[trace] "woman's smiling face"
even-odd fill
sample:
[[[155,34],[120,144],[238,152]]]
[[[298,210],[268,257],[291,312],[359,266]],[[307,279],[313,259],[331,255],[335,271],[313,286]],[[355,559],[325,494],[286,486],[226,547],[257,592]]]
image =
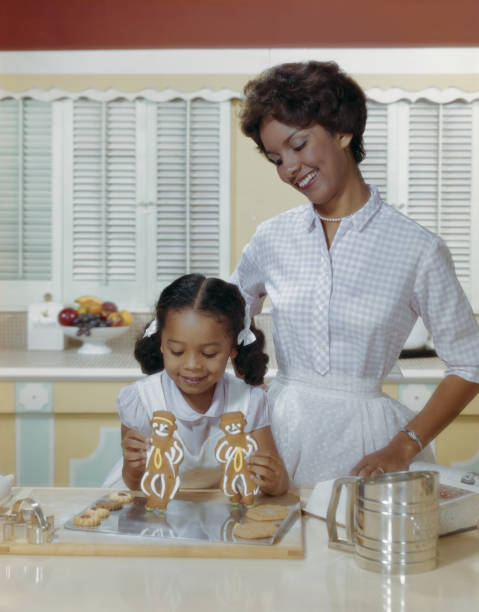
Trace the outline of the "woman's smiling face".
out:
[[[296,128],[282,123],[268,115],[262,122],[260,132],[261,139],[267,158],[276,165],[278,174],[282,181],[286,182],[305,195],[311,202],[321,205],[340,197],[346,185],[349,170],[355,165],[349,146],[352,136],[348,134],[332,134],[318,124],[303,128]]]

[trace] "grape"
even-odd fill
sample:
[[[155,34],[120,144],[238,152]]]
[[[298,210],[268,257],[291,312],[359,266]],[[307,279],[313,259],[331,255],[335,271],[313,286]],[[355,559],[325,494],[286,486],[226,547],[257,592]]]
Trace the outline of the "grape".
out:
[[[90,336],[92,328],[101,326],[102,320],[101,316],[98,314],[85,313],[79,315],[75,320],[74,324],[78,327],[77,336],[81,336],[83,335]]]
[[[98,313],[94,314],[90,313],[81,313],[77,315],[72,324],[78,328],[76,334],[78,337],[85,336],[91,336],[91,330],[96,327],[103,328],[111,327],[114,322],[110,319],[106,319],[103,315]],[[108,307],[112,308],[113,306],[117,307],[112,303],[106,303]]]

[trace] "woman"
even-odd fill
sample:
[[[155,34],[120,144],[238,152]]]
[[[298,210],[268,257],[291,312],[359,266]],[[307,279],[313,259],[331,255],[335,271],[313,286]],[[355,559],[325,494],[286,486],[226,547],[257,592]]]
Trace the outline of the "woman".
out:
[[[293,484],[302,486],[348,473],[364,476],[407,469],[412,459],[432,461],[434,456],[427,446],[459,413],[479,391],[479,332],[474,316],[456,277],[448,249],[441,239],[383,202],[374,186],[366,186],[358,166],[364,156],[363,135],[366,119],[365,96],[359,86],[333,63],[312,62],[277,65],[246,85],[241,127],[275,166],[280,179],[305,195],[309,203],[281,214],[260,225],[247,247],[233,276],[254,314],[260,312],[266,294],[270,298],[274,340],[279,372],[270,387],[273,434]],[[433,336],[437,353],[447,364],[446,375],[422,411],[416,415],[381,392],[381,382],[391,370],[418,316],[422,317]]]

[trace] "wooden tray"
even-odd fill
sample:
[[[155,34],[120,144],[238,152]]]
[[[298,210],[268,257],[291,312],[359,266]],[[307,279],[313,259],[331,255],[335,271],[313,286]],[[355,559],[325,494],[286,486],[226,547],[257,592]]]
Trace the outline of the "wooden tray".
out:
[[[290,520],[286,531],[273,545],[255,545],[228,541],[212,542],[204,540],[159,538],[136,535],[115,535],[106,533],[67,529],[62,526],[76,514],[110,491],[102,489],[76,489],[62,488],[40,489],[30,490],[29,495],[40,503],[46,515],[54,514],[55,524],[59,526],[54,540],[46,544],[28,544],[19,541],[0,543],[0,554],[29,555],[128,556],[159,557],[247,558],[269,558],[300,559],[304,557],[304,552],[301,513],[299,506],[299,496],[295,491],[280,497],[259,497],[258,503],[278,504],[290,507],[298,506],[296,520]],[[225,498],[222,492],[215,490],[179,491],[178,497],[192,501],[205,502],[224,502]]]

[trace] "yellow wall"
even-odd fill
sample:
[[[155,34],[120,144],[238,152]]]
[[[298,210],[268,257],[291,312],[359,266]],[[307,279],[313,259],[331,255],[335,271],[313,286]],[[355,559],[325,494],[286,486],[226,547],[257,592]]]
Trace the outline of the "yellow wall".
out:
[[[445,465],[449,465],[453,462],[467,462],[473,457],[479,454],[479,396],[477,396],[466,408],[436,439],[436,459],[438,463]]]
[[[0,474],[4,475],[12,473],[14,474],[16,470],[15,451],[15,415],[14,411],[15,399],[15,383],[8,381],[0,381]]]

